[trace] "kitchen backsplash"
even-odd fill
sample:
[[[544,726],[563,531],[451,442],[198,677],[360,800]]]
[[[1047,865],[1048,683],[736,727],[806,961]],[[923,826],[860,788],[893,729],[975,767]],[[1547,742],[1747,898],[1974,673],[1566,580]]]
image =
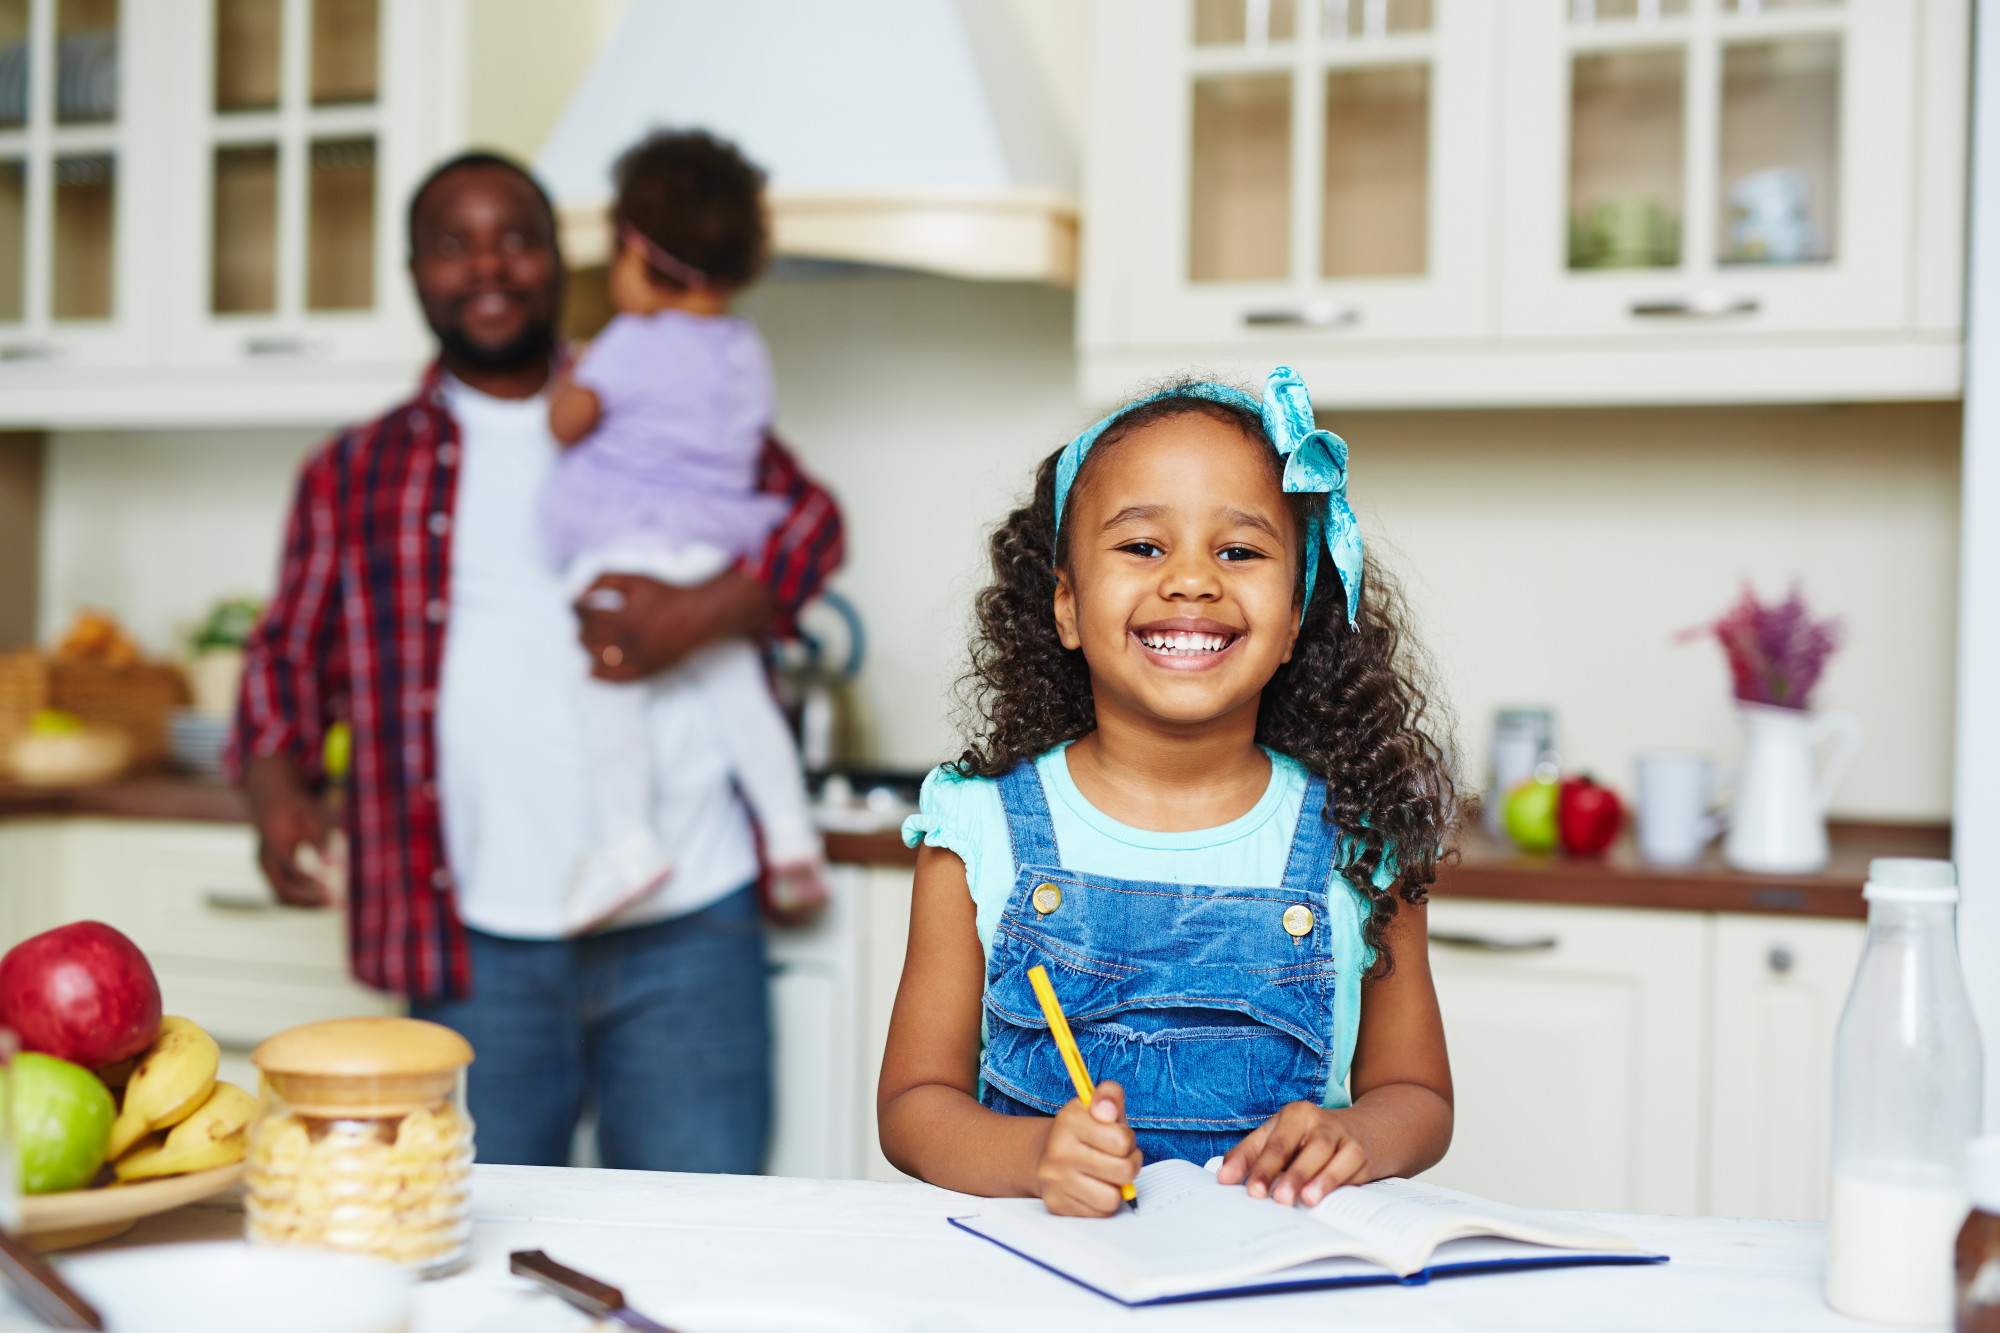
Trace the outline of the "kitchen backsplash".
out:
[[[1348,414],[1326,421],[1354,445],[1352,492],[1371,544],[1402,579],[1456,715],[1471,777],[1496,705],[1545,703],[1556,710],[1569,765],[1629,792],[1632,754],[1658,746],[1706,750],[1733,764],[1737,741],[1723,665],[1712,644],[1675,645],[1673,635],[1718,613],[1747,576],[1769,595],[1801,577],[1816,606],[1845,619],[1850,636],[1818,699],[1862,716],[1869,740],[1834,804],[1841,815],[1925,819],[1949,814],[1958,509],[1957,404]],[[768,284],[746,302],[774,349],[784,433],[844,499],[850,555],[839,585],[858,606],[876,646],[855,695],[866,760],[916,768],[956,752],[947,715],[970,599],[982,580],[985,534],[1025,488],[1034,463],[1093,413],[1076,399],[1070,295],[1051,288],[902,277],[861,277]],[[111,608],[150,646],[163,649],[220,594],[268,588],[294,467],[317,431],[61,433],[49,444],[40,588],[43,635],[83,602]]]

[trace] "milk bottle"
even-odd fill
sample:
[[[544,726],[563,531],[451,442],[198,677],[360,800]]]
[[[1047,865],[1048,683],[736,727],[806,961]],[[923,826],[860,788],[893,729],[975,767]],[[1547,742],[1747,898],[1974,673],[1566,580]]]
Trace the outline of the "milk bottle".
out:
[[[1955,936],[1956,881],[1950,862],[1886,858],[1870,863],[1868,937],[1837,1032],[1834,1062],[1831,1207],[1825,1292],[1830,1306],[1855,1318],[1907,1325],[1942,1325],[1950,1322],[1953,1299],[1953,1247],[1967,1208],[1960,1171],[1966,1144],[1978,1130],[1981,1108],[1982,1053],[1959,966]]]

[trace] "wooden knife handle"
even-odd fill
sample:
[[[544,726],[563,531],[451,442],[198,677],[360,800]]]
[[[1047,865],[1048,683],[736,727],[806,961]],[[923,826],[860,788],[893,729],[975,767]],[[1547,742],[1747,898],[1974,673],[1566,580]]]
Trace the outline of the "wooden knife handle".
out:
[[[572,1305],[598,1317],[608,1316],[626,1307],[622,1290],[556,1262],[540,1249],[510,1253],[510,1272],[536,1281],[548,1287]]]
[[[0,1277],[26,1307],[46,1324],[59,1329],[103,1330],[104,1325],[97,1311],[65,1282],[44,1259],[16,1237],[0,1231]]]

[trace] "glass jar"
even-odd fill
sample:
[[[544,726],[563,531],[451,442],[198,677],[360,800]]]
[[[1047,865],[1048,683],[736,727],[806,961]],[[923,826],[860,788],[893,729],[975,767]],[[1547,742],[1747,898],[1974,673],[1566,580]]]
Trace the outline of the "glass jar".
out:
[[[465,1069],[474,1054],[462,1036],[440,1025],[406,1018],[354,1018],[303,1025],[268,1039],[251,1055],[263,1078],[267,1105],[249,1134],[245,1230],[252,1243],[323,1248],[375,1255],[431,1276],[455,1269],[465,1258],[470,1235],[470,1173],[474,1158],[473,1124],[465,1105]]]
[[[1884,857],[1870,865],[1868,934],[1851,991],[1837,1029],[1833,1066],[1831,1196],[1826,1273],[1826,1299],[1834,1309],[1854,1317],[1888,1323],[1943,1325],[1951,1319],[1953,1246],[1967,1212],[1962,1176],[1965,1147],[1979,1129],[1983,1083],[1981,1046],[1959,964],[1954,913],[1959,895],[1951,862]]]

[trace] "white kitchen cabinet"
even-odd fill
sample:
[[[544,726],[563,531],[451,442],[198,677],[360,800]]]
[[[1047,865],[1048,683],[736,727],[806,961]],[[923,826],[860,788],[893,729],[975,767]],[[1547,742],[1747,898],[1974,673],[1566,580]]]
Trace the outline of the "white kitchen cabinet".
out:
[[[1530,1207],[1688,1214],[1701,1212],[1702,1043],[1708,971],[1705,920],[1697,914],[1475,902],[1450,898],[1430,907],[1431,959],[1452,1067],[1456,1104],[1454,1141],[1446,1157],[1424,1177],[1448,1186]]]
[[[0,0],[0,378],[32,375],[47,367],[116,368],[143,360],[154,307],[151,242],[156,234],[136,201],[158,196],[163,180],[154,123],[164,89],[165,64],[130,61],[131,49],[161,46],[166,30],[159,7],[109,0]]]
[[[129,935],[148,956],[161,985],[164,1009],[201,1023],[223,1046],[223,1077],[251,1088],[257,1083],[247,1055],[263,1039],[293,1025],[327,1018],[402,1012],[401,1002],[352,982],[347,974],[345,921],[338,911],[281,907],[270,895],[255,864],[253,834],[236,825],[119,819],[70,818],[0,823],[0,898],[11,903],[4,947],[30,934],[79,918],[101,920]]]
[[[859,1081],[862,1133],[860,1177],[891,1183],[913,1179],[890,1163],[880,1148],[876,1096],[889,1026],[907,952],[914,870],[890,866],[872,866],[859,873],[867,891],[865,900],[867,945],[865,969],[862,1062]]]
[[[1867,929],[1860,922],[1721,915],[1714,920],[1714,1000],[1712,1014],[1707,1211],[1718,1215],[1823,1220],[1827,1209],[1831,1063],[1835,1029],[1852,981]]]
[[[1091,196],[1092,262],[1116,262],[1120,287],[1087,310],[1088,337],[1136,348],[1228,347],[1261,354],[1308,330],[1365,343],[1479,336],[1484,324],[1491,73],[1498,10],[1486,0],[1443,0],[1422,4],[1123,0],[1103,7],[1096,35],[1119,53],[1101,65],[1094,105],[1114,122],[1098,128],[1095,147],[1104,188]]]
[[[839,1179],[860,1175],[863,1102],[873,1099],[873,1079],[866,1076],[863,1028],[868,872],[857,866],[834,866],[827,872],[830,901],[827,910],[807,926],[767,930],[773,1051],[773,1126],[765,1167],[767,1174]]]
[[[167,301],[174,325],[166,350],[171,364],[192,366],[329,365],[414,360],[423,356],[427,339],[404,272],[403,202],[432,159],[437,137],[427,124],[436,60],[435,7],[408,0],[179,0],[182,21],[174,29],[171,174],[190,185],[173,195],[174,266]]]
[[[1916,136],[1918,43],[1926,6],[1899,0],[1761,6],[1741,0],[1680,0],[1648,19],[1573,0],[1545,0],[1510,6],[1502,282],[1503,334],[1528,338],[1648,339],[1671,327],[1690,337],[1734,340],[1744,335],[1889,333],[1910,324],[1910,270],[1919,197],[1903,185]]]
[[[410,188],[459,135],[457,66],[464,46],[462,0],[0,0],[0,425],[32,427],[251,421],[320,423],[369,413],[406,394],[429,344],[404,272],[403,210]]]
[[[1254,382],[1277,362],[1298,367],[1323,408],[1947,398],[1960,393],[1969,3],[1958,0],[1095,0],[1078,349],[1085,397],[1110,402],[1145,380],[1196,369]]]

